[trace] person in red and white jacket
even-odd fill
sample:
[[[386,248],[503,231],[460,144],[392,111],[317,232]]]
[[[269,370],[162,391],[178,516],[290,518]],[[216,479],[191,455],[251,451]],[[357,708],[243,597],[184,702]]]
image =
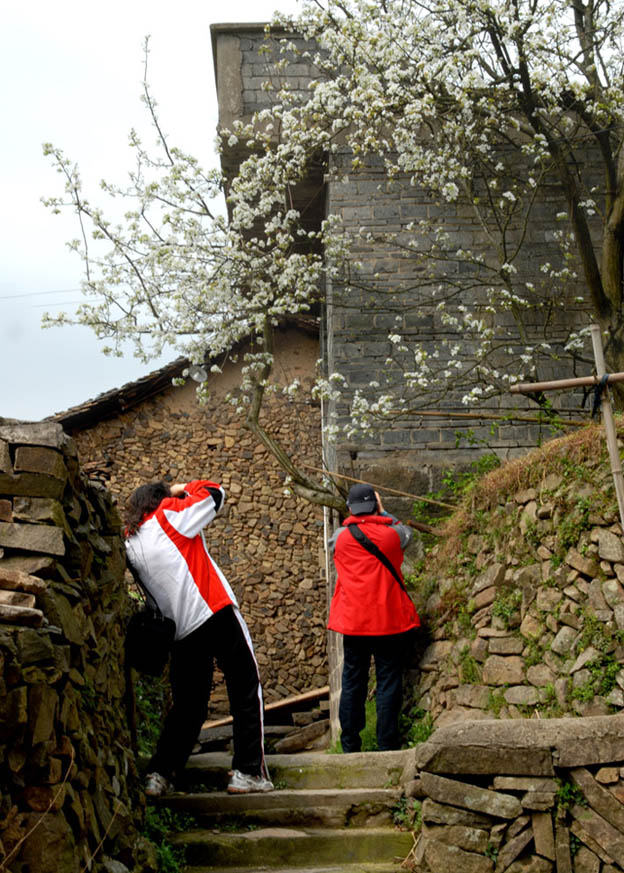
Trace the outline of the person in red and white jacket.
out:
[[[337,580],[330,606],[328,628],[343,635],[344,661],[339,709],[343,752],[357,752],[361,750],[361,731],[365,725],[365,705],[371,656],[375,661],[376,679],[377,742],[379,750],[398,749],[400,744],[398,721],[402,699],[402,675],[414,645],[415,629],[421,625],[416,609],[402,583],[401,566],[405,549],[411,538],[411,529],[384,511],[380,497],[370,485],[358,484],[350,489],[346,502],[351,514],[331,538],[329,545],[337,571]],[[376,555],[367,550],[347,529],[352,525],[358,527],[393,567],[397,578]]]
[[[170,485],[163,482],[145,484],[134,491],[127,504],[125,542],[128,560],[164,616],[176,621],[176,635],[172,650],[170,670],[172,705],[166,717],[156,750],[147,768],[146,795],[159,796],[175,789],[172,783],[182,772],[206,716],[215,658],[224,675],[232,714],[234,752],[228,790],[232,794],[272,790],[264,758],[263,704],[259,673],[248,628],[239,610],[235,595],[226,578],[208,551],[202,529],[219,514],[225,500],[224,488],[208,479]]]

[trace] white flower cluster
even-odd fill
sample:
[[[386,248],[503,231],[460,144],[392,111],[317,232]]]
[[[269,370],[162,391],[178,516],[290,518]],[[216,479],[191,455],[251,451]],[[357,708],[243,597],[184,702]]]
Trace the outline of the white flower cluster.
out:
[[[204,170],[193,156],[171,146],[160,126],[154,101],[146,84],[143,97],[157,132],[160,151],[153,157],[133,132],[130,139],[136,165],[126,185],[104,185],[104,193],[134,202],[118,226],[84,196],[78,169],[54,146],[45,147],[65,181],[65,196],[46,201],[52,210],[76,209],[84,231],[71,246],[84,258],[86,298],[77,319],[111,341],[113,354],[128,338],[145,361],[169,346],[194,360],[226,355],[248,337],[257,349],[243,367],[242,386],[232,401],[246,414],[253,390],[267,388],[272,361],[266,332],[283,318],[309,311],[331,287],[334,306],[366,293],[389,311],[422,312],[442,337],[435,350],[400,319],[389,333],[385,380],[353,393],[336,372],[318,381],[316,395],[351,406],[350,434],[407,409],[438,401],[452,389],[472,404],[507,386],[556,350],[547,344],[525,342],[525,315],[576,303],[582,293],[576,277],[582,272],[588,284],[587,299],[619,315],[621,294],[622,257],[610,233],[624,196],[624,182],[616,164],[624,135],[624,26],[620,3],[600,0],[585,6],[564,0],[428,0],[328,0],[305,3],[297,21],[276,20],[304,38],[285,38],[269,89],[274,102],[247,123],[236,121],[220,135],[220,150],[247,148],[247,156],[228,185],[229,223],[212,204],[225,187],[220,172]],[[426,216],[404,221],[391,233],[360,220],[356,231],[336,212],[312,229],[292,194],[317,162],[335,183],[377,163],[384,171],[383,185],[410,185],[430,198]],[[550,236],[562,253],[541,264],[522,252],[532,234],[539,189],[555,180],[565,185],[557,217],[565,229]],[[395,264],[412,264],[402,288],[383,288],[379,271],[367,276],[360,256],[362,243],[387,251]],[[604,206],[583,174],[585,151],[593,138],[610,186]],[[288,58],[299,55],[319,71],[307,90],[288,87]],[[487,250],[458,238],[453,217],[474,223],[475,238],[490,240]],[[566,351],[578,354],[586,337],[579,331],[567,340]],[[522,353],[509,357],[522,335]]]

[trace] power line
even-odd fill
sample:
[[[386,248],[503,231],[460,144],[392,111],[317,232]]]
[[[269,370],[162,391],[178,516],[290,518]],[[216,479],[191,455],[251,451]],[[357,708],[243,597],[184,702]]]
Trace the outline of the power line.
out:
[[[43,291],[34,291],[12,295],[6,295],[0,296],[0,300],[19,299],[33,296],[66,293],[72,293],[79,292],[81,288],[73,288],[69,289],[63,289]]]
[[[84,303],[83,299],[78,300],[58,302],[54,302],[45,304],[31,304],[30,308],[40,308],[60,306],[69,306]]]

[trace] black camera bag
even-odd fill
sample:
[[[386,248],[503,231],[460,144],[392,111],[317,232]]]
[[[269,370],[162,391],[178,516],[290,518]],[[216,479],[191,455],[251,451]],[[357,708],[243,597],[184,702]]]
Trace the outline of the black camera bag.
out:
[[[149,675],[158,676],[162,674],[170,655],[176,632],[175,620],[163,616],[155,600],[143,585],[137,572],[128,559],[128,565],[144,602],[144,607],[131,616],[126,629],[125,650],[126,665]]]

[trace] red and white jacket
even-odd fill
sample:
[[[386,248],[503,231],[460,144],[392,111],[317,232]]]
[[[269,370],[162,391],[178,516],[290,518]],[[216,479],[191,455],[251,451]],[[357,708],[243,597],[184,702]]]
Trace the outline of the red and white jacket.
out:
[[[182,639],[200,626],[216,612],[229,605],[238,606],[235,595],[221,570],[209,554],[202,529],[213,520],[223,506],[226,494],[220,485],[206,480],[186,482],[184,498],[171,497],[163,499],[155,511],[145,516],[138,529],[125,543],[129,558],[144,585],[156,601],[162,613],[176,622],[176,640]]]
[[[419,626],[420,621],[414,605],[406,591],[379,560],[356,541],[345,527],[356,522],[366,535],[387,557],[400,576],[404,550],[411,537],[411,530],[388,514],[354,515],[346,519],[330,541],[329,546],[333,550],[334,560],[337,572],[337,582],[330,606],[328,629],[347,635],[366,636],[398,634]]]

